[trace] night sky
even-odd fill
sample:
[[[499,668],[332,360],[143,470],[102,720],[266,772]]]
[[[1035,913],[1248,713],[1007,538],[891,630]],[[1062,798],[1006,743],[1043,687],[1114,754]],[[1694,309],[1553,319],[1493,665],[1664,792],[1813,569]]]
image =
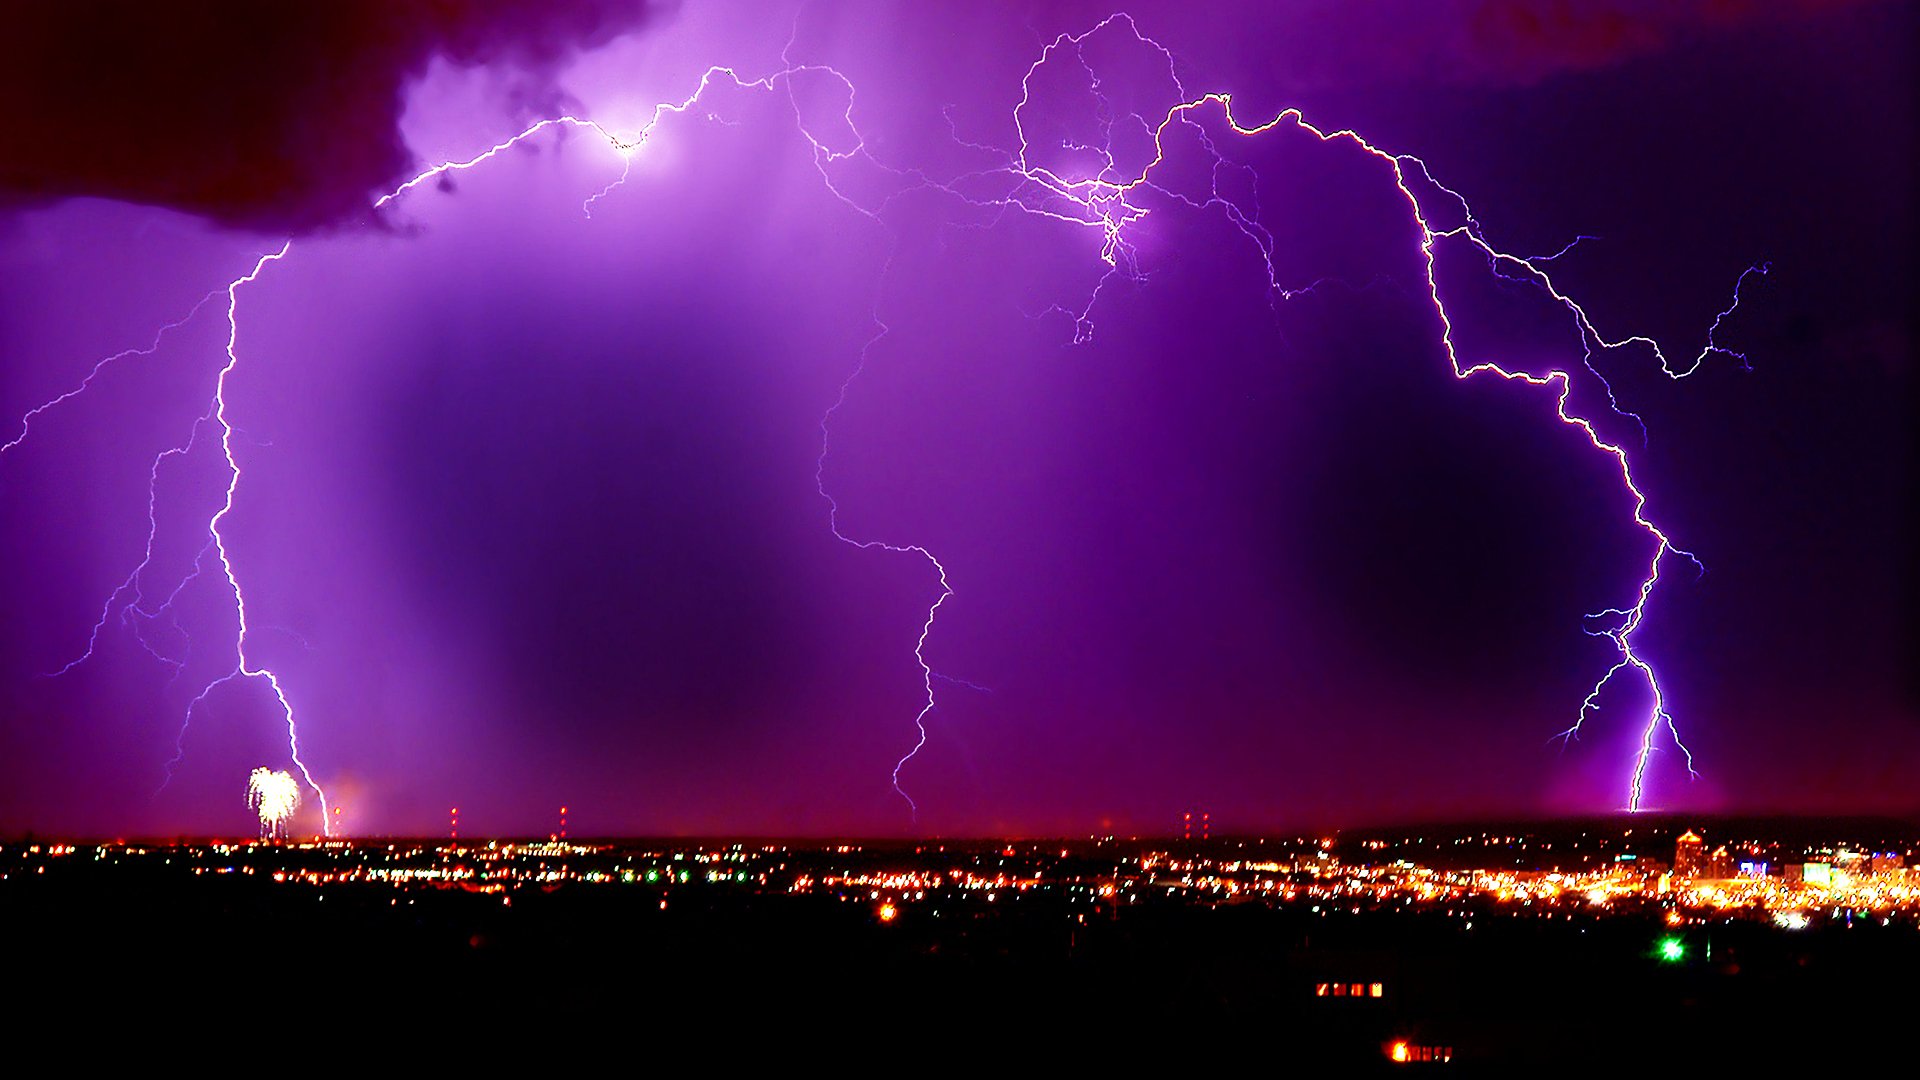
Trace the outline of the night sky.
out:
[[[285,721],[264,678],[209,685],[234,672],[238,614],[208,531],[230,477],[209,409],[227,353],[227,285],[292,242],[236,295],[236,357],[223,397],[241,478],[220,529],[248,610],[247,663],[275,672],[297,717],[301,756],[351,833],[440,833],[457,805],[463,835],[547,832],[564,803],[573,833],[1063,834],[1172,832],[1190,810],[1224,830],[1622,809],[1649,702],[1642,682],[1617,676],[1573,742],[1555,740],[1619,654],[1582,614],[1632,603],[1653,549],[1612,460],[1554,417],[1556,390],[1450,371],[1410,209],[1383,160],[1288,124],[1243,137],[1207,108],[1174,125],[1111,276],[1098,227],[1066,221],[1008,166],[1025,130],[1029,164],[1072,179],[1144,169],[1169,108],[1220,91],[1249,126],[1294,106],[1323,130],[1352,128],[1465,197],[1488,244],[1539,262],[1609,338],[1648,335],[1686,372],[1752,266],[1698,369],[1677,380],[1641,345],[1583,355],[1568,312],[1460,242],[1436,244],[1435,268],[1463,363],[1574,372],[1567,405],[1628,452],[1650,518],[1707,571],[1669,555],[1633,646],[1654,668],[1699,777],[1666,739],[1649,759],[1645,805],[1655,809],[1912,812],[1920,732],[1914,624],[1914,8],[1902,3],[1180,3],[1147,2],[1025,76],[1056,36],[1088,32],[1112,11],[1078,4],[389,4],[91,3],[10,10],[0,59],[0,443],[0,515],[0,830],[98,834],[249,833],[248,771],[291,767]],[[373,210],[402,181],[566,112],[629,138],[720,63],[763,88],[720,79],[689,109],[664,116],[629,160],[590,128],[556,127]],[[924,681],[914,650],[942,583],[952,587],[924,641],[936,704],[910,761]],[[1462,225],[1458,204],[1419,184],[1431,227]]]

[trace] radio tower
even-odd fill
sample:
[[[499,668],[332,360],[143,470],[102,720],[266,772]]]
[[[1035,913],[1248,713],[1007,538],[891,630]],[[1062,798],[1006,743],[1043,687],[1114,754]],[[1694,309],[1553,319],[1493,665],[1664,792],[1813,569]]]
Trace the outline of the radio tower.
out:
[[[1193,830],[1195,822],[1195,814],[1191,811],[1183,813],[1183,838],[1187,841],[1193,840]],[[1199,815],[1199,820],[1201,831],[1201,837],[1203,841],[1210,839],[1210,812],[1202,811]]]

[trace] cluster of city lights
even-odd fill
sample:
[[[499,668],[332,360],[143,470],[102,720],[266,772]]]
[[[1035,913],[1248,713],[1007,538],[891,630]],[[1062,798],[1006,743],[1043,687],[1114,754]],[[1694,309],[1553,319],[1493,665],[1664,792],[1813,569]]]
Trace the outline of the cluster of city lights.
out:
[[[1814,849],[1795,863],[1692,866],[1684,849],[1677,865],[1625,855],[1580,869],[1439,867],[1394,857],[1379,843],[1354,843],[1355,861],[1341,859],[1332,840],[1257,841],[1251,857],[1245,843],[1173,851],[1147,842],[945,844],[876,849],[855,845],[659,845],[571,842],[555,838],[524,842],[281,840],[268,838],[187,844],[0,845],[0,880],[70,861],[177,865],[193,874],[259,876],[287,886],[449,889],[499,895],[504,903],[518,889],[569,885],[652,888],[733,888],[865,906],[884,924],[916,911],[1035,897],[1057,901],[1078,922],[1143,903],[1293,905],[1320,917],[1422,911],[1471,921],[1496,915],[1564,919],[1633,915],[1656,917],[1674,931],[1732,917],[1799,931],[1821,922],[1894,921],[1920,925],[1920,868],[1909,868],[1899,853],[1869,855],[1846,848]],[[284,773],[263,779],[257,793],[264,829],[278,829],[300,786]],[[1685,940],[1673,935],[1655,945],[1657,959],[1685,960]],[[1568,862],[1586,863],[1592,855],[1569,852]]]

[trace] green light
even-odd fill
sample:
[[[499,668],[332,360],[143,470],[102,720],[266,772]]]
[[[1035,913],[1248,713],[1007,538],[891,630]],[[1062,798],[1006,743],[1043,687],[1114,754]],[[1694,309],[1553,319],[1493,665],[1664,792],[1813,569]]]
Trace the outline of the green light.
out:
[[[1658,947],[1658,954],[1661,959],[1668,962],[1677,962],[1685,958],[1685,945],[1681,938],[1669,937],[1661,940]]]

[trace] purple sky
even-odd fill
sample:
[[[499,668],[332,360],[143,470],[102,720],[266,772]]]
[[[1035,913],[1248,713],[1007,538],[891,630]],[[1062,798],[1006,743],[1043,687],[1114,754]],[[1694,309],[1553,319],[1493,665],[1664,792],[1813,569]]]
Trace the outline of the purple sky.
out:
[[[464,834],[544,832],[565,803],[574,833],[1163,832],[1202,809],[1223,829],[1621,808],[1648,701],[1623,675],[1570,746],[1553,741],[1618,655],[1580,616],[1631,602],[1652,550],[1612,461],[1555,418],[1553,390],[1449,371],[1411,213],[1384,161],[1293,127],[1241,137],[1204,109],[1170,131],[1145,216],[1121,232],[1138,272],[1106,279],[1099,229],[1053,220],[1059,200],[1004,205],[1024,76],[1056,35],[1089,31],[1109,12],[1081,5],[711,5],[659,10],[585,1],[393,28],[374,7],[337,7],[331,23],[239,27],[218,2],[76,42],[54,15],[14,36],[8,164],[0,175],[0,443],[22,434],[17,419],[217,294],[149,353],[117,358],[0,459],[0,831],[248,833],[247,772],[290,765],[284,718],[262,679],[203,688],[233,671],[237,611],[206,530],[228,484],[217,425],[201,423],[227,352],[226,286],[292,238],[291,251],[237,291],[237,362],[224,393],[241,480],[220,529],[248,606],[247,662],[276,672],[297,715],[302,757],[352,833],[439,832],[457,804]],[[1465,241],[1437,246],[1436,268],[1463,362],[1576,372],[1568,404],[1629,453],[1652,520],[1708,567],[1703,577],[1670,555],[1634,646],[1655,668],[1700,777],[1663,741],[1648,765],[1649,807],[1910,812],[1920,733],[1913,641],[1912,11],[1901,4],[1458,4],[1144,4],[1128,9],[1177,67],[1116,23],[1027,79],[1028,166],[1089,176],[1100,144],[1132,175],[1153,156],[1138,122],[1206,92],[1231,92],[1243,124],[1289,108],[1421,160],[1471,203],[1486,242],[1515,255],[1569,254],[1542,264],[1609,337],[1654,336],[1684,371],[1746,268],[1765,262],[1714,339],[1728,350],[1677,381],[1641,346],[1598,353],[1589,372],[1565,309],[1493,274]],[[554,129],[371,212],[398,182],[566,111],[630,136],[717,63],[752,80],[800,64],[837,70],[808,72],[746,91],[724,83],[652,129],[621,186],[623,156],[593,131]],[[914,648],[941,584],[927,557],[836,540],[816,469],[847,537],[933,552],[953,587],[924,643],[936,695],[925,746],[891,780],[925,697]],[[1461,223],[1440,191],[1419,188],[1436,230]],[[1281,295],[1235,213],[1266,230]]]

